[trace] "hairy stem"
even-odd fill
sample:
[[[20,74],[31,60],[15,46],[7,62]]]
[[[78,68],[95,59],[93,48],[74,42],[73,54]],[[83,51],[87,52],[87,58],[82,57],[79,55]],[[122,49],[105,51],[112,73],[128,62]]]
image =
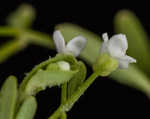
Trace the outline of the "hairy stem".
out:
[[[61,93],[61,104],[64,104],[67,100],[67,83],[66,83],[62,85],[61,90],[62,90]],[[63,114],[62,112],[61,119],[67,119],[67,115],[65,112]]]
[[[58,108],[48,119],[57,119],[61,114],[70,110],[75,103],[80,97],[87,89],[95,80],[98,76],[98,74],[97,73],[93,73],[79,88],[77,90],[70,98],[71,99],[68,99],[65,103],[60,105]]]

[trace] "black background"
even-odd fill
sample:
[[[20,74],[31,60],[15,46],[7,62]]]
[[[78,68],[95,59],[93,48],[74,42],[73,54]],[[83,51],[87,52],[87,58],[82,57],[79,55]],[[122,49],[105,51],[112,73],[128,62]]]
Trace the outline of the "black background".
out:
[[[5,25],[5,20],[6,16],[17,8],[17,7],[23,3],[28,3],[34,6],[37,12],[37,16],[35,21],[33,25],[33,29],[34,29],[51,34],[53,32],[55,24],[66,22],[71,22],[82,26],[100,35],[105,32],[107,32],[111,35],[114,33],[113,28],[113,18],[116,13],[117,12],[122,9],[129,9],[136,13],[140,20],[143,24],[145,29],[150,33],[150,17],[149,12],[150,8],[149,8],[143,0],[140,4],[136,2],[132,3],[129,1],[119,1],[121,2],[113,1],[101,1],[97,2],[93,1],[88,2],[86,1],[65,1],[31,0],[26,1],[20,0],[4,0],[0,2],[0,25]],[[96,80],[93,84],[80,99],[75,105],[72,110],[68,114],[68,119],[86,118],[89,119],[100,118],[104,119],[108,117],[115,118],[117,117],[122,118],[126,116],[128,118],[132,117],[133,118],[139,117],[144,118],[147,116],[150,117],[149,111],[150,109],[150,102],[148,98],[142,93],[134,89],[119,84],[112,80],[108,78],[101,78],[101,80]],[[19,83],[23,77],[25,73],[30,71],[34,65],[38,64],[42,61],[47,59],[50,56],[54,56],[56,52],[38,46],[30,45],[27,49],[12,57],[9,60],[2,64],[0,64],[0,83],[2,84],[8,75],[17,75]],[[60,87],[55,87],[39,93],[36,97],[38,102],[38,109],[36,114],[35,119],[45,119],[56,109],[59,104],[60,92]],[[12,38],[0,38],[0,42],[1,44]],[[91,73],[91,69],[89,67],[89,74]]]

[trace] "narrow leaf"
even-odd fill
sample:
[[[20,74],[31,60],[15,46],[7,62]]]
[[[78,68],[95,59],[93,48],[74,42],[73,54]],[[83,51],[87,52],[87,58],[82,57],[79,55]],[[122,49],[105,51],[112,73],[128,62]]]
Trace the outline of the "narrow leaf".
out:
[[[26,42],[22,39],[14,39],[16,40],[12,40],[7,42],[0,47],[0,63],[4,62],[6,60],[11,56],[22,50],[26,47]]]
[[[113,73],[112,73],[111,77],[113,77],[113,79],[119,82],[122,84],[124,84],[132,87],[142,91],[143,92],[150,98],[150,81],[148,77],[141,71],[135,66],[130,66],[129,68],[125,70],[126,69],[122,70],[118,70]],[[115,79],[114,78],[115,76]]]
[[[8,25],[19,28],[26,28],[31,26],[33,21],[34,21],[35,17],[35,11],[33,7],[27,4],[24,4],[22,5],[15,11],[9,15],[7,19]]]
[[[149,59],[150,61],[150,52],[149,54],[150,48],[150,42],[149,42],[147,34],[144,29],[142,25],[138,19],[135,15],[135,14],[130,11],[124,10],[119,12],[118,11],[118,15],[117,13],[114,20],[114,27],[116,32],[119,33],[123,33],[127,35],[128,43],[129,43],[129,47],[127,52],[130,56],[134,57],[137,61],[136,65],[142,70],[150,76],[150,69],[149,71],[150,64]]]
[[[14,76],[10,76],[4,83],[2,86],[0,94],[0,119],[14,119],[14,115],[16,106],[17,98],[17,81],[15,77]]]
[[[27,97],[21,106],[17,114],[16,119],[33,119],[34,116],[37,108],[37,103],[35,97],[31,96],[30,96],[28,97]]]

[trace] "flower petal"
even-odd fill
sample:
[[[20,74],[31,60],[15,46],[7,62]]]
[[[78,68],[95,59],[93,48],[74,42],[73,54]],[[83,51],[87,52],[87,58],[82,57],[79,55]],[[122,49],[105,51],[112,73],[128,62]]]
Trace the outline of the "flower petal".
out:
[[[57,52],[62,53],[65,48],[65,43],[64,38],[59,30],[58,30],[54,32],[53,35],[54,42],[56,46]]]
[[[104,33],[103,32],[102,37],[105,43],[106,42],[108,41],[108,34],[107,33]]]
[[[117,35],[112,36],[108,42],[108,49],[111,56],[116,57],[124,56],[128,47],[128,43],[125,35],[121,34]]]
[[[108,40],[108,34],[107,33],[103,33],[102,36],[102,37],[104,41],[101,45],[100,50],[100,54],[103,53],[109,53],[107,46],[108,48],[108,42],[109,38]]]
[[[80,36],[78,36],[69,41],[66,47],[66,52],[70,52],[74,54],[74,56],[78,56],[83,48],[85,47],[87,41],[84,37]]]
[[[122,68],[120,69],[124,68],[128,68],[128,64],[131,63],[136,63],[136,59],[133,58],[129,56],[125,55],[125,56],[118,58],[117,59],[119,63],[119,68]]]
[[[100,54],[103,53],[108,53],[107,42],[103,42],[101,45],[100,50]]]

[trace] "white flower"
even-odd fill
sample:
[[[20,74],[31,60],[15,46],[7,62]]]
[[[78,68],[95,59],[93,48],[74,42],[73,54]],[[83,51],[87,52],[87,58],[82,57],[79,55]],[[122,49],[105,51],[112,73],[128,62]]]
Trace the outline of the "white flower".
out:
[[[87,41],[84,37],[80,36],[78,36],[74,38],[67,43],[67,45],[65,45],[65,43],[64,38],[59,30],[58,30],[54,32],[53,37],[54,42],[56,46],[57,52],[60,53],[71,54],[71,52],[74,56],[78,56],[83,48],[84,48]]]
[[[108,35],[109,34],[105,33],[102,35],[104,42],[102,44],[100,51],[100,53],[108,53],[109,55],[117,60],[119,64],[119,68],[128,68],[128,64],[131,63],[135,63],[136,61],[137,60],[131,57],[126,55],[126,51],[128,48],[128,44],[126,36],[124,34],[120,34],[112,36],[109,40]]]

